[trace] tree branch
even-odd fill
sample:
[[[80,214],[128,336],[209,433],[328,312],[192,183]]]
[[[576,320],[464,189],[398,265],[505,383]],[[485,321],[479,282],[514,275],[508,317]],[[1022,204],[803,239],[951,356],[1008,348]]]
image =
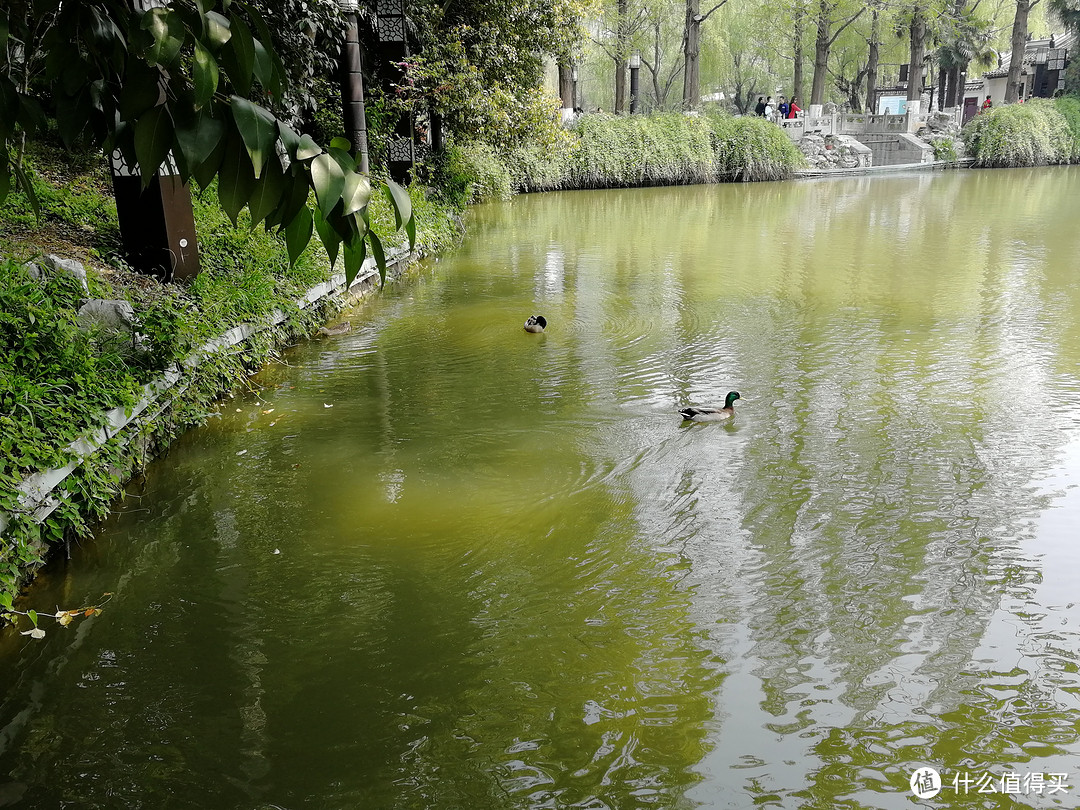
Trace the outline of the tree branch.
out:
[[[727,0],[723,0],[712,7],[708,12],[703,15],[701,15],[701,19],[698,21],[699,25],[703,24],[708,18],[714,12],[721,7],[726,4]]]

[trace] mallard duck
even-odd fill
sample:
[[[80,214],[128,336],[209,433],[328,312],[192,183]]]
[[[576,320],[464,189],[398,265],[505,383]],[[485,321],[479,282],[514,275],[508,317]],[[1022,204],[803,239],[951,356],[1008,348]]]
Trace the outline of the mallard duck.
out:
[[[723,408],[719,409],[688,407],[679,411],[685,420],[702,422],[721,421],[728,420],[734,416],[733,404],[735,400],[740,399],[741,395],[736,391],[732,391],[727,394]]]
[[[529,317],[525,323],[524,326],[525,331],[531,333],[540,333],[545,330],[547,323],[546,319],[542,316],[538,315],[534,315]]]
[[[336,336],[344,334],[351,330],[351,322],[345,321],[330,327],[322,327],[318,330],[318,334],[322,336]]]

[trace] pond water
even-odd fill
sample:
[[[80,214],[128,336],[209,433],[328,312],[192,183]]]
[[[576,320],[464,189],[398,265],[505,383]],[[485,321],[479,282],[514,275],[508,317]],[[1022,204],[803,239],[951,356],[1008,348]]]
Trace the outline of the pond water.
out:
[[[298,346],[155,464],[105,527],[34,586],[28,603],[42,612],[114,595],[103,613],[35,641],[10,633],[0,638],[0,806],[88,808],[910,808],[912,771],[932,765],[946,786],[925,806],[1078,807],[1080,786],[1080,246],[1078,169],[894,175],[778,183],[534,195],[472,211],[465,245],[351,313],[351,334]],[[743,393],[732,424],[683,424],[675,411],[686,404],[720,405],[729,389]],[[534,312],[550,321],[545,335],[526,335],[521,325]]]

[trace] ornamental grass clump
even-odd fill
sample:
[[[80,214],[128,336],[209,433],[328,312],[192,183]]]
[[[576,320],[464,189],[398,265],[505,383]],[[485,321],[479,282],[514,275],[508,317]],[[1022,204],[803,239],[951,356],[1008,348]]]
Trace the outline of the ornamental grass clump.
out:
[[[1049,100],[1037,99],[1027,103],[1007,105],[989,110],[976,116],[962,132],[967,150],[975,156],[975,165],[983,167],[1003,168],[1048,165],[1066,163],[1074,159],[1075,150],[1074,138],[1064,115]]]

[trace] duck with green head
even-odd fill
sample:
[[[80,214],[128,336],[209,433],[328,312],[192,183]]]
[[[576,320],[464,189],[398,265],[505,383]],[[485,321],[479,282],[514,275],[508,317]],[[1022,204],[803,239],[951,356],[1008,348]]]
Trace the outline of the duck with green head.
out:
[[[733,404],[735,400],[740,399],[741,395],[736,391],[732,391],[727,394],[724,405],[721,409],[688,407],[682,409],[678,412],[683,416],[684,420],[700,422],[713,422],[729,420],[734,416]]]

